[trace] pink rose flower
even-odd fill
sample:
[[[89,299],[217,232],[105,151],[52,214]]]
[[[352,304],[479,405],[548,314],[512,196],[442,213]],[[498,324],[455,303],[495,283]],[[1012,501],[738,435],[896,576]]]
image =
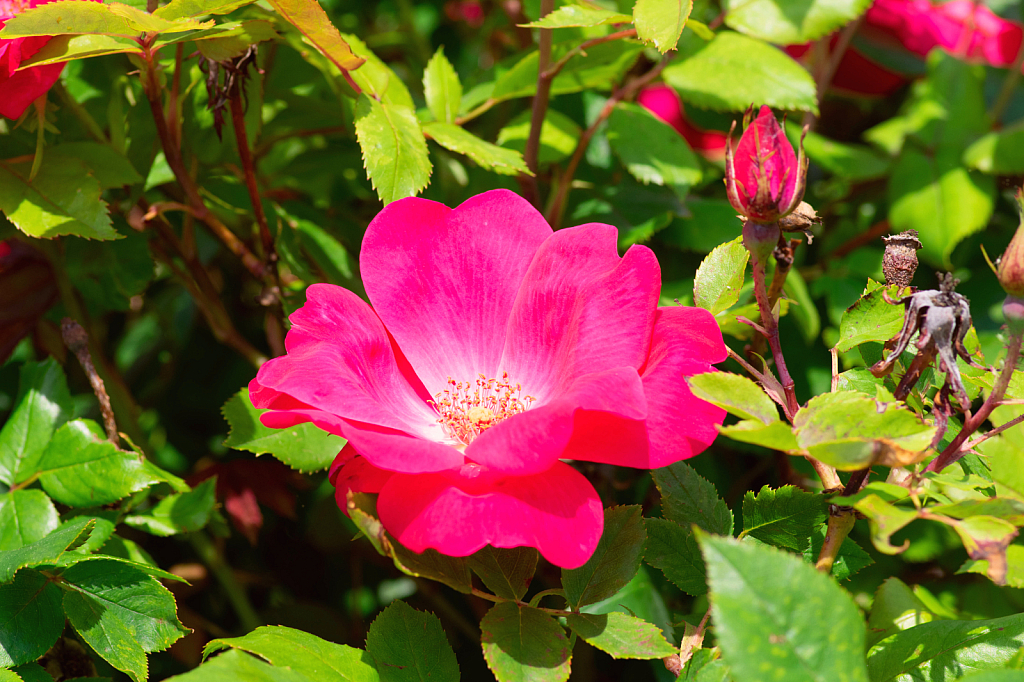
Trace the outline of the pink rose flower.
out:
[[[719,160],[725,157],[726,135],[723,131],[701,129],[686,118],[683,105],[677,92],[669,86],[661,84],[647,87],[640,92],[637,98],[637,103],[674,128],[684,137],[692,149],[710,160]]]
[[[847,95],[862,96],[887,96],[908,82],[908,78],[881,65],[850,46],[843,55],[833,76],[830,89]],[[799,45],[789,45],[783,49],[796,60],[810,53],[811,43]],[[831,49],[834,49],[838,39],[838,32],[830,40]]]
[[[603,505],[589,481],[563,460],[581,460],[640,468],[658,468],[700,453],[713,441],[725,412],[691,395],[684,378],[708,371],[727,354],[716,320],[703,309],[659,306],[660,268],[651,250],[635,245],[619,258],[616,227],[593,223],[554,232],[530,203],[505,189],[477,195],[454,209],[416,197],[390,203],[368,226],[360,253],[360,269],[372,308],[350,291],[324,283],[308,287],[306,304],[290,318],[286,355],[266,362],[248,388],[255,406],[271,410],[260,417],[265,426],[283,428],[307,421],[349,440],[329,472],[343,510],[348,491],[379,493],[377,508],[382,525],[403,545],[418,553],[430,547],[450,556],[467,556],[489,544],[496,547],[532,546],[556,566],[580,567],[592,554],[603,531]]]
[[[805,187],[807,164],[801,144],[799,160],[770,108],[763,105],[758,115],[745,129],[734,152],[730,138],[726,151],[726,183],[728,199],[733,207],[750,221],[757,223],[773,223],[794,210],[802,199]]]
[[[51,39],[49,35],[23,38],[5,39],[0,40],[0,114],[10,119],[18,119],[32,102],[48,91],[60,76],[64,63],[50,64],[32,67],[18,71],[20,64],[33,56]],[[9,19],[20,12],[46,3],[51,0],[0,0],[0,30]]]

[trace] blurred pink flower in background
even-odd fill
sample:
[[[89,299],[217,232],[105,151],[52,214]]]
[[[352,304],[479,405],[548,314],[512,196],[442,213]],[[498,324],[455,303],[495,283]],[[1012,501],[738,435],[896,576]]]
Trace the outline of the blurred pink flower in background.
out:
[[[661,467],[700,453],[713,441],[725,412],[691,395],[684,378],[709,371],[727,355],[715,318],[701,308],[659,307],[660,269],[651,250],[636,245],[619,257],[616,227],[593,223],[554,232],[532,205],[512,192],[496,190],[473,197],[455,209],[416,197],[390,203],[368,226],[360,254],[360,269],[372,308],[351,292],[333,285],[311,285],[305,306],[291,316],[285,355],[265,363],[249,387],[254,405],[271,410],[260,417],[266,426],[283,428],[307,421],[349,440],[329,472],[343,510],[348,492],[378,492],[377,511],[385,529],[416,553],[431,547],[451,556],[467,556],[488,544],[498,547],[533,546],[556,566],[580,567],[592,555],[603,530],[602,504],[589,481],[562,460],[580,460],[647,469]]]
[[[656,116],[676,129],[687,141],[691,148],[711,160],[719,160],[725,157],[726,133],[722,131],[701,129],[687,119],[683,105],[674,89],[666,85],[661,84],[647,87],[638,94],[637,103],[650,111]]]

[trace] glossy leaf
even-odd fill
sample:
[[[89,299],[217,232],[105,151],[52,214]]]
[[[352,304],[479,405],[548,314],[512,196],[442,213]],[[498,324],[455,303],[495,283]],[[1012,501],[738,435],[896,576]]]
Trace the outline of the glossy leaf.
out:
[[[172,0],[166,4],[156,9],[153,14],[162,18],[171,20],[192,17],[211,15],[223,15],[228,14],[241,7],[251,4],[252,0]]]
[[[0,39],[20,37],[71,34],[97,34],[135,38],[144,33],[177,32],[206,28],[214,24],[190,19],[171,20],[151,14],[130,5],[118,3],[73,2],[61,5],[47,4],[35,6],[8,19],[0,35]]]
[[[724,501],[720,499],[714,485],[697,474],[692,467],[682,461],[653,471],[654,480],[661,495],[661,504],[664,517],[686,527],[696,525],[707,532],[730,536],[733,531],[733,516]]]
[[[779,420],[777,406],[757,383],[742,375],[725,372],[710,372],[689,377],[687,382],[695,396],[712,403],[743,419],[756,420],[767,426]]]
[[[909,629],[918,625],[936,620],[937,616],[916,596],[911,588],[894,576],[885,580],[875,593],[868,621],[868,631],[867,642],[869,647],[897,632]]]
[[[59,158],[77,159],[84,163],[91,173],[100,183],[101,188],[105,189],[135,184],[144,180],[127,158],[108,145],[92,142],[66,142],[49,149],[44,153],[51,159],[55,156]]]
[[[63,369],[52,357],[40,362],[27,362],[21,367],[18,393],[13,410],[0,431],[0,480],[9,485],[25,480],[35,472],[40,458],[55,430],[71,416],[73,406]]]
[[[743,111],[752,104],[765,104],[778,109],[818,112],[814,82],[805,69],[780,50],[761,41],[725,30],[692,55],[668,66],[663,72],[664,81],[677,90],[684,101],[703,107],[723,111]]]
[[[0,586],[0,667],[8,667],[28,663],[40,657],[50,648],[63,632],[65,621],[61,605],[60,591],[52,581],[41,573],[31,570],[19,571],[11,583]]]
[[[807,546],[816,527],[826,520],[826,501],[821,495],[806,492],[794,486],[785,486],[774,490],[765,485],[757,495],[748,490],[743,499],[744,535],[748,535],[769,544],[801,553]]]
[[[969,146],[964,152],[963,161],[969,168],[995,175],[1003,175],[1024,173],[1024,122],[1018,122],[999,131],[986,134]]]
[[[433,122],[422,125],[425,135],[448,150],[465,155],[474,161],[477,165],[502,175],[530,174],[522,155],[519,151],[492,144],[481,139],[459,126],[447,123]]]
[[[707,592],[706,579],[706,569],[699,545],[690,527],[681,525],[669,520],[658,518],[646,518],[645,523],[647,535],[647,543],[645,547],[644,559],[649,565],[662,571],[666,578],[686,593],[695,596],[701,596]]]
[[[603,534],[591,558],[581,567],[574,569],[561,569],[562,583],[569,604],[575,607],[599,601],[615,593],[631,580],[639,568],[646,536],[640,506],[606,507]]]
[[[398,199],[416,195],[429,183],[431,168],[427,147],[421,128],[413,110],[407,107],[383,103],[362,94],[356,106],[355,129],[368,177],[381,200],[385,205]]]
[[[772,43],[785,45],[810,42],[837,30],[864,12],[870,4],[870,0],[814,0],[810,2],[796,2],[792,0],[730,0],[727,5],[726,23],[729,27],[746,34]]]
[[[342,34],[342,38],[350,44],[354,53],[360,58],[365,60],[363,64],[349,74],[361,90],[371,98],[386,104],[413,109],[415,106],[407,87],[393,70],[371,51],[360,38],[352,34]]]
[[[169,678],[167,682],[237,682],[242,679],[248,682],[315,682],[323,678],[310,677],[290,668],[272,666],[242,651],[231,650],[217,656],[198,667],[186,673]]]
[[[73,519],[42,539],[19,548],[3,552],[0,556],[0,584],[9,582],[21,568],[56,562],[68,552],[75,549],[85,542],[92,530],[95,522],[90,519]]]
[[[633,9],[633,16],[638,38],[652,44],[663,54],[675,48],[692,9],[692,0],[637,0]]]
[[[858,608],[850,597],[830,579],[800,559],[769,547],[722,537],[702,536],[701,542],[707,567],[715,631],[731,676],[738,681],[776,679],[798,682],[804,681],[865,682],[869,679],[864,662],[864,623]]]
[[[783,421],[776,421],[767,425],[756,419],[748,419],[726,427],[719,427],[720,434],[730,439],[786,452],[797,450],[799,446],[789,424]]]
[[[854,505],[856,509],[868,518],[871,530],[873,544],[881,553],[893,555],[904,551],[909,545],[909,540],[905,541],[903,545],[898,547],[891,544],[890,539],[892,535],[916,519],[918,515],[915,511],[911,511],[891,505],[874,493],[865,496]]]
[[[622,613],[615,612],[607,614],[570,614],[565,617],[570,628],[591,645],[606,652],[615,658],[636,658],[645,659],[662,658],[677,653],[677,648],[668,642],[658,627],[641,619]]]
[[[89,175],[85,165],[64,159],[52,159],[46,163],[45,159],[34,179],[29,181],[31,162],[0,162],[0,209],[17,228],[30,237],[48,238],[69,235],[105,240],[119,238],[118,233],[112,228],[107,205],[100,197],[101,191],[99,182]],[[41,5],[41,9],[58,5]]]
[[[593,6],[587,6],[572,4],[567,4],[556,9],[537,21],[521,25],[532,28],[545,28],[550,29],[572,27],[588,27],[611,24],[624,24],[632,23],[633,18],[629,15],[607,10],[599,9]]]
[[[901,298],[902,293],[898,286],[885,287],[869,279],[864,295],[843,314],[840,326],[840,339],[836,347],[841,352],[846,352],[863,343],[870,342],[884,342],[898,335],[903,324],[905,306],[888,303],[883,296],[887,294],[893,301]]]
[[[488,666],[499,682],[565,682],[569,677],[571,652],[565,632],[552,617],[534,608],[512,602],[502,602],[491,608],[481,621],[483,653]]]
[[[324,10],[316,0],[267,0],[277,12],[302,33],[303,37],[340,70],[352,70],[362,66],[365,60],[355,54],[330,20]]]
[[[551,83],[551,95],[555,96],[589,89],[610,90],[621,75],[633,65],[642,49],[642,45],[629,41],[620,40],[589,47],[584,55],[574,56]],[[533,51],[500,76],[491,86],[483,88],[478,96],[497,101],[531,96],[535,93],[539,69],[539,57],[537,51]],[[556,62],[577,46],[574,41],[553,46],[551,61]],[[463,99],[463,107],[469,106],[472,102],[468,92]]]
[[[377,616],[367,634],[366,651],[374,660],[382,682],[458,682],[460,675],[459,666],[438,618],[432,614],[418,611],[401,601],[395,601]]]
[[[206,526],[216,504],[215,488],[217,478],[210,478],[199,484],[190,492],[174,494],[165,497],[145,513],[128,515],[123,521],[127,525],[158,536],[167,536],[198,530]]]
[[[716,315],[732,307],[738,300],[743,284],[749,252],[742,244],[741,238],[737,238],[714,248],[698,267],[694,284],[694,304]]]
[[[56,509],[51,501],[41,490],[27,489],[0,494],[0,551],[6,551],[20,548],[40,540],[58,527],[59,519]]]
[[[21,63],[23,67],[42,65],[111,54],[124,53],[142,54],[142,47],[134,40],[127,37],[85,34],[87,35],[65,35],[55,36],[30,58]]]
[[[528,547],[506,548],[496,548],[489,545],[469,557],[469,566],[481,579],[488,588],[497,595],[508,599],[521,600],[527,592],[537,567],[539,555],[536,549]]]
[[[273,429],[263,426],[258,417],[265,411],[254,407],[245,388],[237,393],[222,407],[221,411],[229,426],[229,434],[223,444],[227,447],[259,454],[269,454],[295,469],[310,472],[327,468],[347,442],[342,438],[319,429],[312,424],[301,424],[285,429]]]
[[[557,162],[569,157],[575,151],[582,129],[572,119],[558,111],[548,110],[541,128],[539,163],[546,164]],[[530,112],[527,111],[514,119],[498,133],[497,144],[520,153],[524,153],[531,127]]]
[[[642,183],[670,187],[683,197],[689,188],[700,183],[702,175],[699,161],[685,140],[670,126],[639,105],[627,103],[618,103],[608,120],[607,138],[612,148],[632,175]]]
[[[449,124],[453,123],[460,109],[462,93],[462,87],[457,73],[444,54],[443,48],[439,48],[427,64],[423,78],[424,92],[427,104],[436,121]]]

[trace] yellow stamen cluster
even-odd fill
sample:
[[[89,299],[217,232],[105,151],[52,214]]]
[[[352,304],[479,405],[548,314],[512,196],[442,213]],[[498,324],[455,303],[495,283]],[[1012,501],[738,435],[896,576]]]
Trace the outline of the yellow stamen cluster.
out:
[[[438,422],[447,437],[467,445],[485,430],[511,416],[525,411],[535,399],[529,396],[520,397],[522,385],[510,383],[507,371],[499,379],[488,378],[481,373],[475,381],[457,382],[449,376],[446,390],[436,394],[433,403],[440,416]]]

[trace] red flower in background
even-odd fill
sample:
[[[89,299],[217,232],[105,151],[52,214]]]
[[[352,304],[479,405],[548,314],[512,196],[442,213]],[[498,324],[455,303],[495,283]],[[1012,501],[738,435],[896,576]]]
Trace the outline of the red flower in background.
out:
[[[692,396],[684,379],[726,359],[726,350],[715,319],[700,308],[658,307],[660,266],[649,248],[635,245],[619,258],[616,227],[590,223],[554,232],[530,204],[509,191],[497,190],[473,197],[455,209],[416,197],[390,203],[368,226],[360,254],[360,268],[372,308],[344,288],[322,284],[309,287],[305,306],[292,315],[286,342],[288,354],[265,363],[249,387],[254,405],[271,410],[260,417],[265,426],[284,428],[306,421],[349,439],[329,473],[343,510],[348,491],[379,493],[377,508],[383,526],[411,551],[433,548],[452,556],[467,556],[488,544],[498,547],[533,546],[556,566],[580,567],[592,555],[603,530],[602,504],[590,482],[562,460],[581,460],[642,468],[660,467],[698,454],[714,440],[725,412]]]
[[[711,160],[719,160],[725,157],[726,133],[722,131],[701,129],[687,119],[683,105],[676,91],[669,86],[661,84],[648,87],[642,90],[637,97],[637,103],[650,111],[656,116],[676,129],[687,141],[692,149]]]
[[[50,40],[50,36],[39,36],[0,40],[0,115],[13,119],[18,119],[32,102],[46,92],[57,80],[63,68],[64,63],[39,66],[17,71],[21,63],[30,58]],[[11,18],[22,11],[45,3],[49,0],[0,0],[0,29]]]
[[[733,207],[750,221],[758,223],[773,223],[794,210],[804,195],[807,166],[802,147],[798,158],[771,110],[763,105],[758,115],[746,128],[735,150],[730,142],[726,149],[726,184],[728,198]]]

